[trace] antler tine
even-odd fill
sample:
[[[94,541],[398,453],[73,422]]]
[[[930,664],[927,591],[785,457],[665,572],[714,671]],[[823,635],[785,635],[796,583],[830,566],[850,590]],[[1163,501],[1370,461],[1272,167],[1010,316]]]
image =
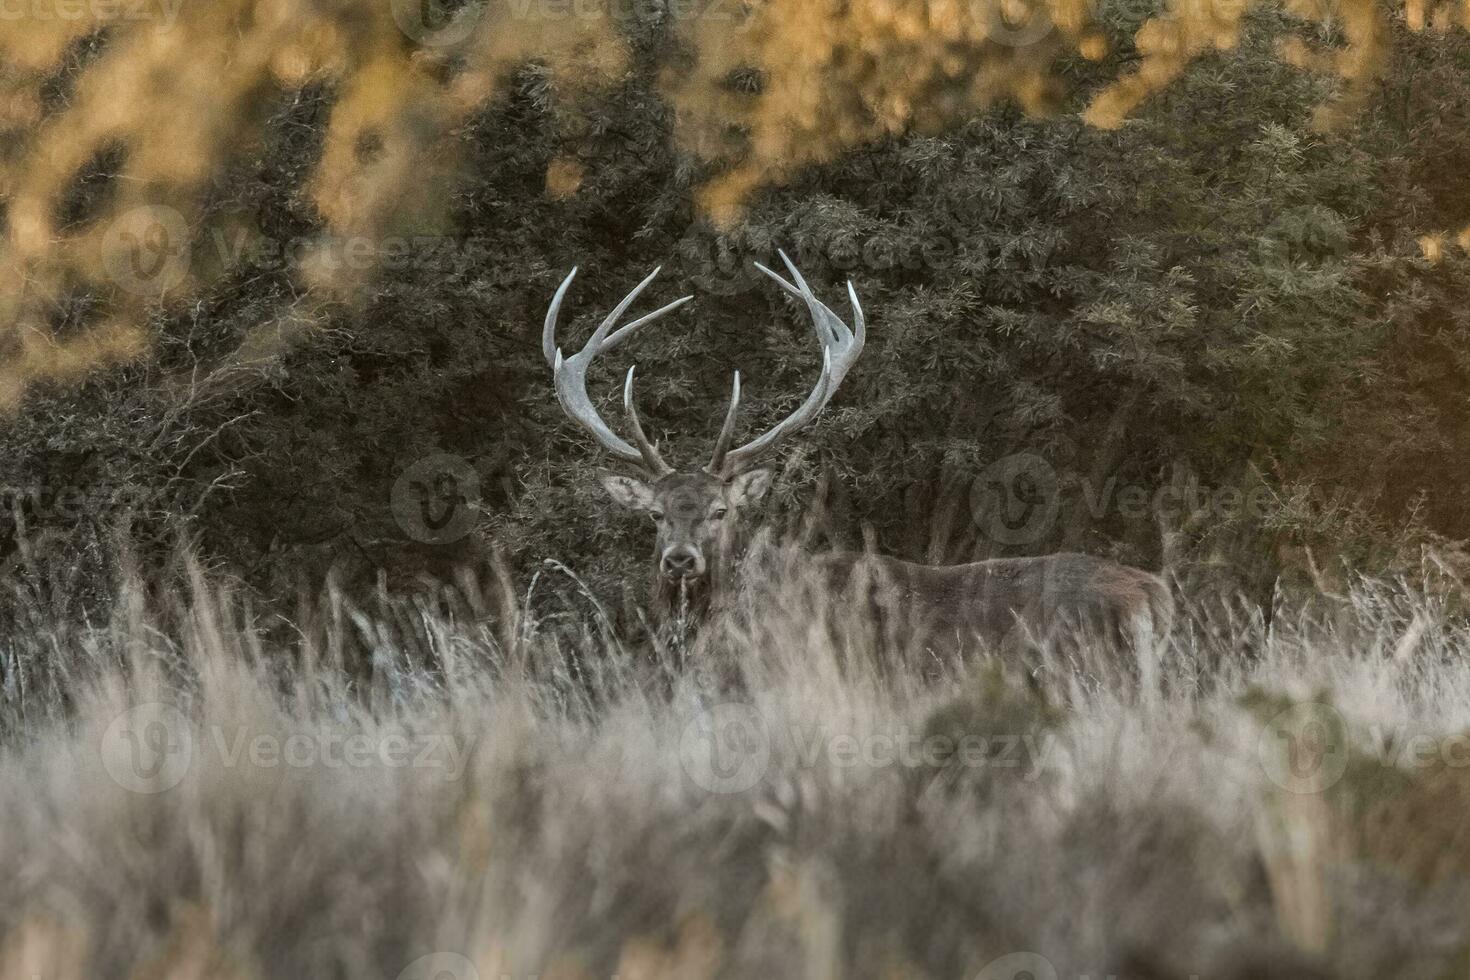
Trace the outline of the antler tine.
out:
[[[834,321],[839,326],[843,326],[838,318],[806,288],[806,284],[802,282],[799,288],[765,265],[755,262],[755,267],[775,281],[793,297],[807,304],[813,314],[815,331],[820,345],[825,346],[840,341],[841,335],[833,325]],[[811,306],[812,302],[816,302],[816,309]],[[818,313],[818,307],[822,312]]]
[[[797,267],[783,250],[778,250],[778,255],[791,275],[800,296],[812,312],[814,322],[820,321],[820,325],[826,327],[829,331],[833,331],[833,324],[824,320],[820,311],[827,308],[815,296]]]
[[[848,293],[854,309],[854,328],[850,328],[828,307],[815,296],[795,265],[783,251],[779,253],[795,284],[757,262],[756,267],[776,281],[787,292],[804,301],[813,319],[813,328],[823,349],[823,368],[816,385],[809,396],[795,412],[749,443],[717,457],[721,474],[729,475],[746,468],[786,437],[814,419],[828,403],[863,349],[866,337],[865,318],[852,283],[848,281]],[[733,423],[727,415],[727,428]]]
[[[784,252],[780,251],[780,255],[800,287],[799,292],[806,301],[815,319],[821,319],[828,330],[833,345],[838,348],[839,356],[836,360],[831,388],[833,394],[864,347],[866,338],[866,321],[852,280],[847,280],[847,290],[854,313],[854,324],[851,328],[812,292],[796,267]]]
[[[740,374],[738,370],[733,375],[732,391],[728,409],[709,464],[704,469],[712,475],[720,476],[725,464],[725,458],[733,440],[735,425],[738,414],[741,388],[740,383]]]
[[[550,304],[544,322],[542,343],[544,356],[549,366],[556,369],[559,350],[555,342],[555,332],[561,304],[579,269],[574,266],[558,287]]]
[[[590,432],[599,444],[620,461],[643,469],[656,478],[671,472],[645,438],[635,414],[631,418],[637,428],[638,447],[631,445],[615,433],[600,417],[586,390],[586,373],[592,362],[598,355],[625,341],[635,330],[683,305],[691,297],[684,297],[638,319],[608,336],[621,316],[658,274],[658,267],[631,291],[600,324],[581,352],[566,358],[554,342],[560,306],[577,272],[575,267],[559,286],[548,309],[543,330],[543,352],[552,367],[557,398],[566,413]]]
[[[621,317],[642,292],[661,272],[661,266],[658,266],[643,280],[634,287],[602,321],[588,342],[588,348],[595,348],[597,353],[602,353],[605,339]],[[629,326],[639,326],[650,321],[651,317],[645,317]]]
[[[777,251],[795,281],[794,285],[764,265],[755,262],[757,268],[773,279],[794,297],[806,303],[811,311],[821,339],[824,343],[841,341],[852,333],[841,319],[823,302],[815,296],[795,265],[782,249]],[[823,329],[828,334],[824,340],[820,335]]]
[[[624,388],[624,407],[638,451],[641,455],[645,469],[656,478],[674,472],[673,468],[664,462],[656,448],[647,437],[636,410],[633,394],[634,379],[636,365],[629,367]]]
[[[854,310],[854,326],[850,328],[801,281],[801,288],[794,286],[778,274],[757,262],[757,267],[778,283],[791,295],[806,302],[814,317],[814,329],[822,346],[835,345],[840,352],[851,346],[851,355],[839,358],[834,369],[834,391],[840,384],[865,343],[866,335],[865,318],[851,280],[847,282],[848,294]]]
[[[598,351],[599,355],[614,349],[625,341],[638,329],[648,323],[653,321],[682,306],[692,300],[693,295],[686,295],[669,303],[659,309],[645,315],[615,331],[603,341]]]
[[[823,366],[816,385],[803,404],[787,417],[745,445],[727,452],[722,462],[721,475],[728,476],[740,472],[752,465],[764,454],[793,432],[807,424],[819,414],[829,398],[831,391],[832,364],[831,347],[824,349]]]

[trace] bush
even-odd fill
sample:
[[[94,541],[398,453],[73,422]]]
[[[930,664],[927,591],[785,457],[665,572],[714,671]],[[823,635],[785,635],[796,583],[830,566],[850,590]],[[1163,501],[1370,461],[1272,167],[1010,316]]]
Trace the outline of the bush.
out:
[[[1236,50],[1201,63],[1120,130],[1097,131],[1070,117],[1038,121],[1001,108],[942,135],[898,135],[790,175],[787,186],[753,195],[743,220],[721,231],[697,215],[693,194],[706,172],[670,146],[677,122],[655,90],[668,39],[655,24],[625,24],[635,70],[574,113],[540,67],[521,68],[491,102],[448,134],[465,176],[442,187],[448,230],[378,268],[355,297],[299,304],[299,278],[250,254],[209,283],[192,306],[155,309],[156,355],[78,387],[36,389],[0,438],[11,490],[141,499],[132,527],[147,540],[185,535],[267,593],[341,565],[417,570],[440,576],[494,539],[523,571],[545,556],[571,562],[608,601],[640,562],[642,532],[612,517],[589,479],[589,444],[557,411],[539,347],[539,324],[551,292],[572,264],[582,266],[561,330],[569,345],[655,264],[665,266],[649,305],[692,291],[697,301],[617,355],[592,384],[610,400],[630,359],[641,364],[643,412],[654,432],[690,461],[708,452],[734,367],[746,372],[746,427],[764,426],[809,388],[818,364],[804,315],[750,269],[785,247],[822,294],[841,307],[843,280],[853,278],[872,323],[869,349],[805,449],[790,452],[774,515],[783,520],[811,500],[832,543],[854,545],[865,528],[886,552],[940,562],[1068,547],[1147,565],[1231,564],[1231,587],[1266,597],[1289,545],[1376,563],[1418,541],[1405,527],[1462,536],[1466,511],[1453,461],[1460,446],[1464,258],[1451,251],[1434,267],[1418,255],[1423,207],[1452,208],[1462,144],[1424,120],[1426,94],[1398,73],[1356,126],[1323,136],[1310,127],[1324,84],[1276,59],[1277,14],[1253,12]],[[210,179],[200,226],[233,242],[229,216],[243,210],[269,241],[326,235],[313,169],[346,97],[338,81],[315,79],[266,105],[256,148]],[[474,534],[450,548],[414,542],[391,510],[393,483],[415,462],[438,452],[464,457],[477,473],[482,511]],[[1038,456],[1058,477],[1057,518],[1021,545],[994,541],[969,514],[990,464],[1018,452]],[[78,522],[45,500],[23,504],[27,531],[74,555],[97,554],[113,513],[97,509]],[[1179,528],[1167,556],[1147,498],[1180,475],[1225,498]],[[1104,11],[1119,54],[1101,65],[1070,61],[1076,109],[1126,58],[1131,14]],[[1411,66],[1459,89],[1465,41],[1410,42]],[[1408,116],[1394,113],[1397,91],[1408,92]]]

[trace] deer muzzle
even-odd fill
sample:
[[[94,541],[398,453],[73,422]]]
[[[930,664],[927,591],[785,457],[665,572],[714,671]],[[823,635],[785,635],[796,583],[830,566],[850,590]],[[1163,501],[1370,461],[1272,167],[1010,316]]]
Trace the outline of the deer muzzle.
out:
[[[678,580],[703,577],[707,568],[703,553],[689,545],[678,545],[666,549],[661,556],[660,569],[663,575],[670,580]]]

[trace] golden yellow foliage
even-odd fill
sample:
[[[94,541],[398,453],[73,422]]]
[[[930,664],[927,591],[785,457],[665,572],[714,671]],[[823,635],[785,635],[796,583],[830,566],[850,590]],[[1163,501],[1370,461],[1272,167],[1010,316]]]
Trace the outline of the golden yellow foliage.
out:
[[[1246,0],[1172,0],[1165,14],[1144,22],[1135,36],[1135,46],[1143,58],[1136,69],[1106,88],[1095,97],[1083,116],[1090,124],[1103,128],[1115,128],[1147,97],[1161,90],[1181,74],[1190,61],[1211,50],[1229,50],[1238,44],[1242,18],[1248,7]]]
[[[265,112],[285,94],[310,82],[328,82],[338,91],[310,192],[326,232],[298,257],[306,297],[287,319],[292,326],[314,322],[320,304],[354,296],[384,237],[439,228],[457,165],[450,130],[493,97],[509,70],[535,57],[563,84],[580,86],[607,81],[625,68],[627,53],[604,5],[579,3],[571,15],[562,7],[499,0],[465,7],[442,23],[425,23],[420,5],[404,0],[213,0],[205,5],[158,0],[140,10],[133,5],[33,0],[25,17],[0,19],[0,135],[13,146],[0,162],[0,193],[9,203],[9,237],[0,246],[0,406],[14,405],[33,381],[66,379],[95,366],[134,358],[150,347],[146,326],[151,312],[195,293],[229,266],[195,257],[209,183],[258,144]],[[122,158],[109,197],[99,212],[67,225],[63,217],[65,197],[88,167],[108,152]],[[74,90],[63,107],[47,115],[42,88],[78,39],[101,33],[102,52],[74,78]],[[62,333],[53,321],[69,298],[81,294],[98,301],[87,325]]]
[[[762,184],[779,181],[798,168],[827,160],[846,149],[909,130],[935,131],[954,124],[984,107],[1009,97],[1036,114],[1052,108],[1060,92],[1049,66],[1068,47],[1098,59],[1106,50],[1106,41],[1092,24],[1085,0],[762,0],[741,13],[719,7],[699,11],[681,24],[681,35],[695,52],[692,66],[665,74],[663,88],[677,112],[676,134],[683,147],[701,157],[726,163],[726,170],[701,190],[700,205],[719,222],[733,221],[751,190]],[[742,80],[742,73],[756,75],[756,85]]]
[[[547,194],[554,199],[565,199],[574,196],[580,188],[585,175],[585,169],[579,161],[565,156],[552,161],[547,170],[546,181]]]
[[[337,94],[308,190],[325,232],[288,256],[302,294],[293,306],[254,330],[234,361],[251,366],[316,328],[329,304],[358,298],[393,241],[442,230],[461,164],[453,131],[495,96],[509,70],[537,58],[562,87],[601,84],[627,70],[629,54],[605,1],[486,0],[429,23],[418,0],[148,0],[144,6],[71,0],[27,0],[24,16],[0,21],[0,198],[8,204],[8,236],[0,245],[0,409],[15,405],[32,382],[65,380],[148,352],[153,314],[196,295],[240,261],[198,247],[213,235],[257,236],[248,218],[211,214],[205,199],[222,174],[258,148],[269,109],[306,84],[325,83]],[[740,5],[671,5],[691,57],[664,72],[659,84],[676,111],[674,134],[681,147],[717,168],[698,194],[700,209],[722,224],[736,220],[753,190],[888,135],[942,130],[1003,99],[1037,115],[1053,109],[1062,93],[1054,65],[1063,54],[1103,60],[1109,47],[1085,0],[756,0]],[[1082,115],[1097,127],[1113,128],[1206,53],[1234,48],[1253,0],[1167,0],[1166,10],[1142,24],[1135,37],[1140,63],[1097,93]],[[1281,42],[1281,56],[1296,66],[1341,77],[1338,95],[1316,113],[1319,127],[1336,126],[1367,99],[1387,65],[1387,15],[1375,0],[1288,0],[1288,11],[1308,22],[1339,25],[1345,43],[1323,51],[1296,37]],[[1416,30],[1470,26],[1470,0],[1405,0],[1404,17]],[[98,161],[116,159],[106,199],[85,216],[68,215],[68,197]],[[72,89],[60,106],[48,106],[46,88],[86,37],[102,39],[88,66],[64,73]],[[571,155],[555,159],[545,175],[546,192],[555,199],[574,195],[585,177]],[[79,296],[87,300],[81,324],[66,321]]]
[[[1138,69],[1104,89],[1093,100],[1084,116],[1090,123],[1106,128],[1115,128],[1130,111],[1178,77],[1194,59],[1213,50],[1227,50],[1237,45],[1244,15],[1254,6],[1253,0],[1171,0],[1165,13],[1144,23],[1134,39],[1143,60]],[[1338,26],[1345,38],[1342,47],[1315,49],[1300,37],[1283,38],[1277,48],[1284,61],[1306,70],[1335,75],[1343,81],[1338,96],[1318,108],[1313,126],[1325,131],[1341,124],[1361,108],[1386,70],[1389,58],[1387,12],[1376,0],[1287,0],[1286,11],[1310,25]],[[1411,27],[1423,27],[1423,0],[1406,0],[1405,15]]]
[[[721,168],[701,192],[700,204],[719,224],[734,221],[752,189],[787,179],[795,169],[830,159],[844,151],[899,132],[936,130],[954,124],[1005,98],[1036,115],[1052,108],[1060,91],[1053,69],[1057,57],[1074,52],[1094,61],[1106,56],[1109,44],[1090,18],[1088,3],[1064,0],[756,0],[743,15],[716,6],[687,18],[680,31],[693,53],[691,65],[665,75],[664,89],[677,111],[676,133],[684,148]],[[1201,55],[1235,48],[1253,0],[1167,0],[1164,11],[1142,23],[1133,40],[1141,58],[1136,67],[1097,92],[1082,115],[1089,125],[1115,129],[1149,97],[1169,86]],[[1344,37],[1341,46],[1319,49],[1298,36],[1281,40],[1280,53],[1289,63],[1342,79],[1336,96],[1318,108],[1313,124],[1324,131],[1342,123],[1363,105],[1384,73],[1389,59],[1387,11],[1375,0],[1288,0],[1287,12],[1311,25],[1335,25]],[[1436,0],[1406,0],[1410,26],[1470,25],[1470,0],[1447,0],[1427,10]]]
[[[1411,30],[1422,31],[1428,28],[1437,33],[1443,33],[1455,26],[1470,30],[1470,3],[1465,0],[1445,0],[1437,3],[1432,0],[1406,0],[1405,9],[1406,24]]]

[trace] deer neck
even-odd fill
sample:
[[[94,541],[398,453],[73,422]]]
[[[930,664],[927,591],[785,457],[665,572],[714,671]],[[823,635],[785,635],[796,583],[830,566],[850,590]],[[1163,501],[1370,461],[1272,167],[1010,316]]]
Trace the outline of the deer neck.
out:
[[[737,538],[730,534],[718,543],[714,554],[710,555],[709,574],[700,581],[681,584],[655,572],[653,586],[653,609],[657,620],[665,624],[683,620],[692,625],[701,624],[728,599],[736,578],[740,551]]]

